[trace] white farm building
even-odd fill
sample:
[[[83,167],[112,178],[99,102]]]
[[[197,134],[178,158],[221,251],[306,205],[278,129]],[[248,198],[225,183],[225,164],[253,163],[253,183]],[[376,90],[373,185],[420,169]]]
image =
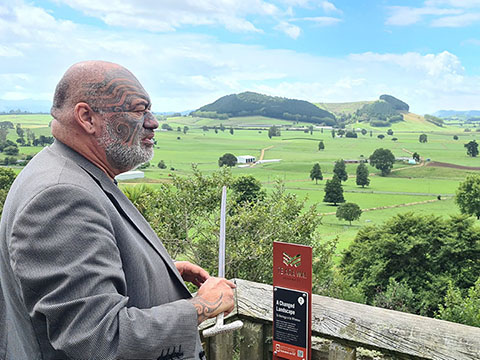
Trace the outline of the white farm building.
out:
[[[120,174],[115,177],[116,180],[126,180],[140,178],[144,178],[144,172],[137,170],[133,170],[135,171],[128,171]]]
[[[241,156],[237,156],[237,163],[240,164],[247,164],[254,163],[256,160],[257,159],[253,156],[247,155],[243,155]]]

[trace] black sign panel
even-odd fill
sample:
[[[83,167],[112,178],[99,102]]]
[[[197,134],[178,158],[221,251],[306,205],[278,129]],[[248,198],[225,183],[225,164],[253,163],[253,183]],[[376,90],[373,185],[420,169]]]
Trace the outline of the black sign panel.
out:
[[[303,348],[307,348],[308,320],[308,293],[303,291],[294,290],[280,287],[274,287],[274,319],[273,340],[284,343]]]

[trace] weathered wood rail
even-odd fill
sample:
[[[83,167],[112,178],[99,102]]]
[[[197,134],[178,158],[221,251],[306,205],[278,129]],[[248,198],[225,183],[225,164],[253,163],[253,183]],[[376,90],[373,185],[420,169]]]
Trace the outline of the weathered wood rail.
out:
[[[472,327],[435,319],[349,302],[313,294],[312,321],[312,360],[399,359],[469,360],[480,359],[480,328]],[[272,286],[243,280],[236,279],[236,308],[225,320],[241,319],[245,323],[244,328],[233,333],[222,334],[212,338],[204,339],[204,346],[209,360],[227,360],[231,359],[250,360],[272,359],[272,312],[273,296]],[[202,329],[213,325],[213,321],[209,320],[200,325]]]

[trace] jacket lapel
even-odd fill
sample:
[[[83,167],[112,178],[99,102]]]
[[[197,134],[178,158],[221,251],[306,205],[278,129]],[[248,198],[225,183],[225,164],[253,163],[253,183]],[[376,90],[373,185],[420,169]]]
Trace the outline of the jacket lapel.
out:
[[[160,256],[171,271],[175,275],[189,295],[191,295],[168,253],[158,237],[149,224],[126,196],[104,172],[81,155],[57,140],[52,144],[51,149],[58,152],[63,156],[70,159],[91,175],[94,180],[98,183],[120,213],[142,234],[144,238]]]

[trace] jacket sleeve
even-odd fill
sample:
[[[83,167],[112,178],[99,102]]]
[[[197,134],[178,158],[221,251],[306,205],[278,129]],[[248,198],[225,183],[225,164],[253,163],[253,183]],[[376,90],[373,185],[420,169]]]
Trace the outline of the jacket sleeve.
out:
[[[73,359],[156,359],[173,352],[180,354],[186,359],[193,358],[196,339],[198,335],[196,310],[186,299],[146,309],[127,307],[126,284],[119,250],[116,244],[114,231],[104,206],[88,190],[75,185],[55,185],[44,190],[35,196],[24,208],[19,210],[15,216],[9,243],[12,266],[31,318],[45,321],[50,342],[56,350],[60,350]]]

